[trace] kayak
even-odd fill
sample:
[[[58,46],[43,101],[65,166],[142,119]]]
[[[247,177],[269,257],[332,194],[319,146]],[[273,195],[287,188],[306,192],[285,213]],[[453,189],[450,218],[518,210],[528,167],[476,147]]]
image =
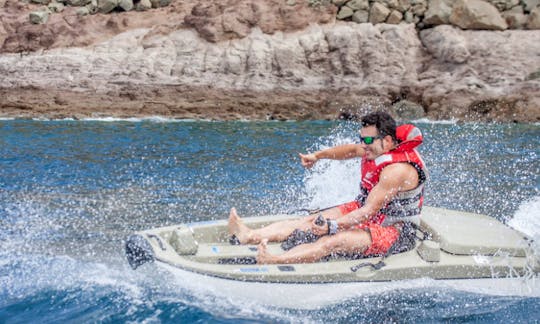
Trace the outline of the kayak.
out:
[[[126,255],[133,270],[145,263],[154,262],[178,276],[183,282],[196,288],[203,288],[226,295],[277,307],[314,308],[362,294],[377,293],[398,288],[416,287],[420,282],[446,286],[454,289],[492,295],[529,295],[540,294],[540,261],[533,251],[531,238],[491,217],[484,215],[432,207],[424,207],[421,217],[420,226],[422,232],[429,234],[428,239],[418,240],[411,250],[391,255],[358,259],[342,256],[334,256],[319,262],[306,264],[256,264],[257,247],[253,245],[231,245],[226,220],[206,221],[150,229],[134,233],[126,239]],[[296,215],[271,215],[243,218],[244,223],[252,228],[260,227],[276,221],[300,217]],[[284,253],[280,243],[268,243],[268,251],[275,254]]]

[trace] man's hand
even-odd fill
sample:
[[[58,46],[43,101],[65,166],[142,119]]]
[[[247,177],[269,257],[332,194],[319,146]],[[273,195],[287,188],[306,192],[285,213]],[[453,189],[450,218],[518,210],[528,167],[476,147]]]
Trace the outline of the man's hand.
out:
[[[314,153],[309,154],[305,154],[299,153],[299,154],[301,161],[302,166],[309,169],[310,168],[318,161],[318,159]]]
[[[318,236],[327,235],[328,233],[328,224],[325,220],[324,223],[322,225],[318,225],[317,223],[317,219],[314,219],[311,225],[311,229],[312,233]]]

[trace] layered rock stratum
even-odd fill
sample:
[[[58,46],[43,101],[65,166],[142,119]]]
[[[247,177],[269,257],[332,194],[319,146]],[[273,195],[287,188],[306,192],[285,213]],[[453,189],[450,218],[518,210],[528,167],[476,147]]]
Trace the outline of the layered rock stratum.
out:
[[[133,11],[79,16],[72,7],[51,15],[45,24],[30,24],[28,15],[37,5],[8,0],[2,6],[0,33],[0,116],[60,118],[158,116],[195,119],[334,119],[354,113],[391,106],[395,114],[404,118],[415,118],[531,122],[540,122],[540,30],[465,30],[445,24],[421,29],[415,23],[377,24],[336,21],[337,6],[311,6],[309,1],[251,0],[203,1],[199,2],[173,1],[166,7],[140,12]]]

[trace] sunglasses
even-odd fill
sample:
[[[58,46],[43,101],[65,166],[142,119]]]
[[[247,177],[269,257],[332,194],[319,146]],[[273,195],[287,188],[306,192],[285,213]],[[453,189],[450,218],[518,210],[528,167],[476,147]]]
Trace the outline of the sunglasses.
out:
[[[376,139],[381,139],[384,137],[380,136],[368,136],[364,137],[360,136],[360,142],[368,145],[372,144]]]

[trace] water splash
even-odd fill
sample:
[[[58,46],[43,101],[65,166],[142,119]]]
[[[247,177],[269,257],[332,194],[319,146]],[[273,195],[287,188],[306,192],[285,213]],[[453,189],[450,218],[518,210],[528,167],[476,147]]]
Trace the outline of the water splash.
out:
[[[341,161],[325,159],[317,162],[311,170],[306,172],[303,182],[304,182],[305,190],[309,200],[308,205],[310,209],[324,208],[351,201],[358,195],[360,175],[360,159],[341,160]],[[357,125],[351,124],[341,124],[332,130],[331,135],[322,136],[313,147],[310,153],[316,151],[339,145],[354,143],[356,139]]]
[[[534,238],[536,242],[540,240],[540,196],[536,196],[531,199],[526,201],[521,204],[511,220],[509,220],[508,225]]]

